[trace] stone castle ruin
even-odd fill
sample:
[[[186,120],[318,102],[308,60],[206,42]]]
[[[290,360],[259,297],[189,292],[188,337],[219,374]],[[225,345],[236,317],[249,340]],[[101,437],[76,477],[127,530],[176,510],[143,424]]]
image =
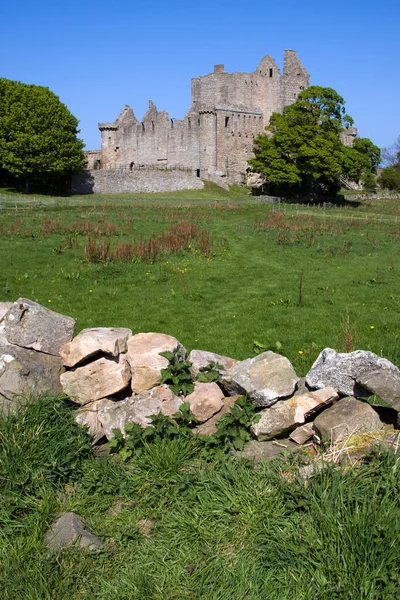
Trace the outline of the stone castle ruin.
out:
[[[191,170],[198,178],[234,184],[243,184],[246,180],[247,161],[252,155],[254,138],[266,128],[273,112],[282,112],[284,107],[295,102],[299,93],[309,85],[309,74],[293,50],[285,50],[283,76],[274,59],[266,54],[253,73],[225,72],[223,64],[215,65],[213,73],[192,79],[191,95],[193,101],[183,120],[171,119],[167,111],[158,111],[152,100],[143,119],[139,122],[130,106],[126,106],[115,122],[98,124],[101,134],[101,151],[87,152],[88,168],[105,169],[128,168],[134,162],[133,170],[145,167]]]

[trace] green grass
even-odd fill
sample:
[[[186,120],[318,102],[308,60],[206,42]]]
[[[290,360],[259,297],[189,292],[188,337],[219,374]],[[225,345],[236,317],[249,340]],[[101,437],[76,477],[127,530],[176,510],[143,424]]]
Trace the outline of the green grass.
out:
[[[25,412],[0,423],[1,478],[0,547],[1,557],[0,586],[3,600],[76,599],[163,600],[170,598],[217,600],[248,598],[252,600],[294,598],[301,600],[318,600],[329,597],[342,600],[395,600],[399,597],[398,548],[400,529],[398,457],[391,453],[373,456],[368,464],[347,470],[328,468],[306,481],[296,476],[296,466],[286,459],[259,466],[228,457],[210,464],[199,462],[196,441],[184,439],[161,440],[148,446],[145,452],[127,465],[111,457],[95,458],[82,441],[81,430],[72,426],[71,411],[54,399],[42,399],[37,405],[28,405]],[[72,548],[50,555],[43,543],[44,534],[55,516],[65,510],[74,510],[85,520],[87,527],[101,538],[105,545],[100,552],[84,553]],[[143,535],[139,522],[144,519],[152,521],[151,533]],[[65,441],[75,450],[73,469]],[[15,510],[5,510],[12,496]],[[66,458],[72,468],[64,471]]]
[[[254,353],[254,340],[267,349],[280,343],[282,353],[292,360],[300,375],[306,372],[322,348],[329,346],[345,350],[343,322],[348,316],[355,339],[354,347],[368,349],[399,362],[400,255],[399,251],[400,222],[396,223],[396,213],[379,215],[377,206],[331,211],[282,206],[290,226],[283,236],[277,227],[261,230],[254,225],[266,219],[274,208],[253,198],[242,200],[210,185],[199,198],[197,191],[151,198],[123,196],[99,199],[90,197],[67,198],[65,206],[52,206],[52,199],[43,198],[43,206],[21,210],[5,209],[0,212],[0,249],[3,259],[0,274],[0,300],[15,300],[20,296],[28,297],[77,319],[77,330],[93,326],[128,326],[134,331],[160,331],[176,336],[188,349],[201,348],[242,359]],[[208,257],[193,251],[177,256],[167,256],[151,264],[138,261],[129,263],[86,264],[83,259],[83,249],[88,237],[77,234],[41,234],[45,219],[68,227],[75,223],[114,224],[119,233],[108,238],[112,245],[146,239],[181,221],[193,222],[210,233],[213,240],[213,251]],[[296,225],[304,214],[322,225],[332,223],[334,229],[325,231],[295,231]],[[299,306],[299,283],[303,272],[302,301]]]
[[[109,600],[197,599],[214,600],[323,600],[396,600],[400,595],[398,568],[400,529],[398,458],[390,453],[372,457],[368,464],[347,469],[326,469],[306,482],[296,476],[292,459],[259,466],[227,457],[210,463],[201,462],[196,440],[162,440],[150,445],[128,465],[112,457],[96,458],[87,438],[73,422],[73,408],[56,399],[44,398],[0,424],[0,587],[3,600]],[[304,375],[323,347],[369,349],[400,364],[399,203],[393,199],[333,210],[268,205],[243,196],[243,190],[223,191],[211,185],[202,191],[146,196],[39,198],[36,205],[16,194],[14,204],[0,198],[0,302],[25,296],[78,320],[76,331],[93,326],[129,326],[134,332],[157,331],[175,335],[188,349],[201,348],[241,359],[281,344],[280,352],[289,357],[299,375]],[[109,241],[113,245],[147,239],[184,220],[210,233],[214,249],[205,256],[193,248],[179,255],[164,256],[152,264],[139,261],[90,264],[83,260],[87,236],[75,232],[84,224],[117,226],[116,234],[98,236],[97,242]],[[100,553],[84,553],[71,549],[51,556],[42,542],[52,520],[64,510],[75,510],[105,543]],[[149,538],[139,531],[142,518],[154,523]],[[61,225],[65,233],[45,233]]]

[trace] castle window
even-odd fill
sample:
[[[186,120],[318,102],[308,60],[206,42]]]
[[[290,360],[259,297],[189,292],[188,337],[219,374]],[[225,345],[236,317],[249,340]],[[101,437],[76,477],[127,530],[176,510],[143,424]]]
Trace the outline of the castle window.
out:
[[[199,179],[200,177],[200,169],[196,169],[196,175]]]
[[[155,131],[155,125],[153,120],[152,123],[152,131]]]
[[[191,120],[192,119],[188,118],[188,128],[191,129]]]
[[[200,117],[198,120],[198,126],[200,126]]]
[[[273,70],[271,67],[269,70],[269,77],[272,78],[273,76]]]
[[[171,128],[174,128],[174,119],[171,119]]]
[[[145,125],[142,121],[141,125],[142,127],[142,131],[144,134],[145,130]]]
[[[229,116],[225,117],[225,128],[228,127],[229,123]]]

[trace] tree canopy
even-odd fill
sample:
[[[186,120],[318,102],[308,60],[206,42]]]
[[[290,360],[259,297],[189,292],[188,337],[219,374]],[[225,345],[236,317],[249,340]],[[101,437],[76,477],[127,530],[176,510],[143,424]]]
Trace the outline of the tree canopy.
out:
[[[54,93],[45,87],[25,84],[5,79],[0,79],[0,170],[27,186],[38,185],[50,187],[64,183],[70,174],[82,170],[85,164],[83,150],[84,142],[77,138],[78,130],[78,121]]]
[[[380,160],[380,150],[369,139],[357,139],[353,147],[345,147],[340,138],[341,132],[353,124],[352,118],[346,114],[343,98],[333,89],[316,86],[311,86],[300,93],[295,103],[284,108],[283,114],[274,113],[267,128],[269,134],[260,134],[255,140],[255,157],[249,161],[252,170],[263,174],[273,192],[285,196],[291,196],[299,194],[315,193],[331,196],[337,192],[342,178],[361,179],[364,174],[374,172]]]

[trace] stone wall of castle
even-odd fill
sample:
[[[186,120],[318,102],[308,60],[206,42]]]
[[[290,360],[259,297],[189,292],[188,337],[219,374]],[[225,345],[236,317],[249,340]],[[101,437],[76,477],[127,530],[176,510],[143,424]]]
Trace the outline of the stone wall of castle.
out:
[[[284,70],[282,76],[274,59],[267,54],[253,73],[226,73],[223,65],[215,65],[213,73],[192,79],[192,105],[183,120],[171,119],[166,111],[158,111],[152,100],[142,122],[138,121],[130,107],[126,106],[115,122],[98,124],[102,137],[102,143],[100,164],[103,170],[128,165],[133,161],[137,165],[160,165],[172,168],[179,166],[189,168],[197,175],[204,179],[219,179],[238,184],[244,183],[248,161],[252,156],[254,137],[265,129],[273,112],[281,112],[285,106],[295,101],[300,91],[309,85],[309,75],[297,57],[294,50],[286,50],[284,61]]]
[[[204,185],[200,178],[190,171],[181,171],[177,170],[173,171],[152,169],[144,169],[136,168],[131,171],[123,169],[109,170],[88,170],[74,176],[72,180],[71,188],[71,192],[75,194],[87,194],[96,193],[103,194],[126,193],[167,192],[192,189],[202,189]]]

